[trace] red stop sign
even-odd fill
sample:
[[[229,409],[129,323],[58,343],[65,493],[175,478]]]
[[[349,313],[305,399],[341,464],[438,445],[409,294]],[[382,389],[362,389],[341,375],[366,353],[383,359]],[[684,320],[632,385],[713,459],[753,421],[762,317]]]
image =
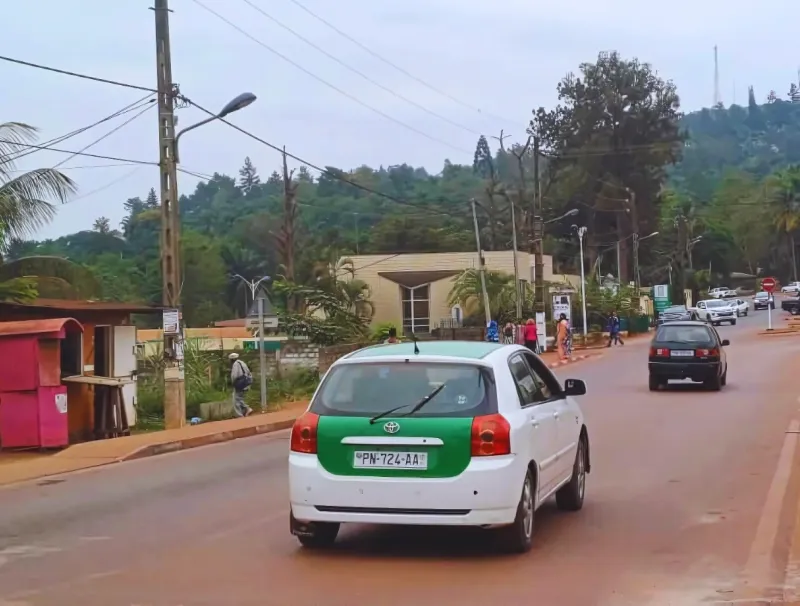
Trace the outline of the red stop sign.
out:
[[[772,293],[776,285],[776,279],[769,277],[762,280],[762,289],[769,293]]]

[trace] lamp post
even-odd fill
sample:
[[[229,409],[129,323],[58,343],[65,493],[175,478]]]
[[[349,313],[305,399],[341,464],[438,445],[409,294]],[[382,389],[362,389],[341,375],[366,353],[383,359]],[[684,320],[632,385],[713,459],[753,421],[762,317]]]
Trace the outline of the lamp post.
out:
[[[584,340],[586,339],[588,334],[587,313],[585,290],[585,277],[584,262],[583,239],[588,229],[584,226],[579,227],[575,225],[572,226],[578,235],[580,250],[580,260],[581,282],[582,315],[583,317],[583,328]]]
[[[267,408],[267,394],[266,377],[267,373],[266,360],[264,345],[264,297],[259,297],[258,302],[259,342],[260,383],[260,399],[262,412],[266,412]],[[252,300],[256,302],[256,295],[258,287],[264,282],[270,279],[270,276],[264,276],[257,280],[248,280],[236,273],[233,277],[237,278],[247,285],[251,292]]]
[[[252,104],[258,98],[252,93],[246,92],[239,95],[227,103],[218,114],[209,117],[179,131],[175,137],[174,144],[175,150],[175,162],[179,163],[178,147],[178,143],[181,136],[187,132],[214,121],[225,117],[230,114],[240,110]]]
[[[648,235],[640,238],[637,232],[633,234],[633,253],[634,267],[635,289],[637,296],[640,288],[640,280],[639,259],[638,255],[639,247],[639,243],[644,240],[655,236],[660,233],[656,231]]]

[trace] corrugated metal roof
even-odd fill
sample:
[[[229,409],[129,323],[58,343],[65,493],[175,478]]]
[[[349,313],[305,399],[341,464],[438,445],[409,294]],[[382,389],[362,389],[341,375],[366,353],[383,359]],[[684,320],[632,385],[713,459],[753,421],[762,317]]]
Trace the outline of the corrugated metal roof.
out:
[[[5,322],[0,322],[0,337],[13,336],[51,334],[57,334],[67,330],[83,332],[83,328],[81,324],[75,320],[70,318],[59,318],[55,319],[45,319]]]
[[[161,313],[163,308],[141,304],[98,301],[68,300],[54,299],[37,299],[29,303],[0,302],[0,307],[14,307],[32,309],[54,309],[68,311],[93,311],[106,312],[113,311],[131,313]]]

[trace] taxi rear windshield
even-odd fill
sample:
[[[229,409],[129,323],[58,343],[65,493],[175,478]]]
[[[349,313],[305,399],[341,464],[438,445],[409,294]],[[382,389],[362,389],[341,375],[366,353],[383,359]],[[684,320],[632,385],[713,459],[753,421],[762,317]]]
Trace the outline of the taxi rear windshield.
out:
[[[661,342],[698,343],[706,343],[713,342],[714,339],[712,334],[708,328],[704,326],[672,326],[666,325],[659,328],[654,341]]]
[[[400,362],[345,364],[334,368],[324,380],[314,398],[310,410],[316,414],[330,416],[374,416],[400,406],[396,414],[401,415],[409,411],[424,398],[438,388],[443,386],[429,402],[412,415],[416,417],[468,417],[497,413],[497,407],[493,375],[489,369],[471,364],[422,363]]]

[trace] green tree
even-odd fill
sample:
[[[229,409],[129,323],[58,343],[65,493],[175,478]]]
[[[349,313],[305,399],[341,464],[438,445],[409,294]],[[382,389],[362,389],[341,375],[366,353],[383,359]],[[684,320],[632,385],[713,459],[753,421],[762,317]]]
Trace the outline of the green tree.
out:
[[[517,292],[515,286],[514,276],[500,271],[485,271],[486,288],[492,319],[502,323],[516,319],[516,310]],[[460,304],[466,317],[472,318],[478,323],[483,324],[485,316],[480,275],[480,271],[476,269],[469,269],[462,272],[455,280],[448,297],[448,305]],[[523,301],[532,301],[532,291],[528,282],[521,283]]]
[[[239,187],[245,194],[249,194],[254,188],[260,184],[260,179],[257,173],[257,171],[250,158],[246,156],[243,167],[239,171]]]

